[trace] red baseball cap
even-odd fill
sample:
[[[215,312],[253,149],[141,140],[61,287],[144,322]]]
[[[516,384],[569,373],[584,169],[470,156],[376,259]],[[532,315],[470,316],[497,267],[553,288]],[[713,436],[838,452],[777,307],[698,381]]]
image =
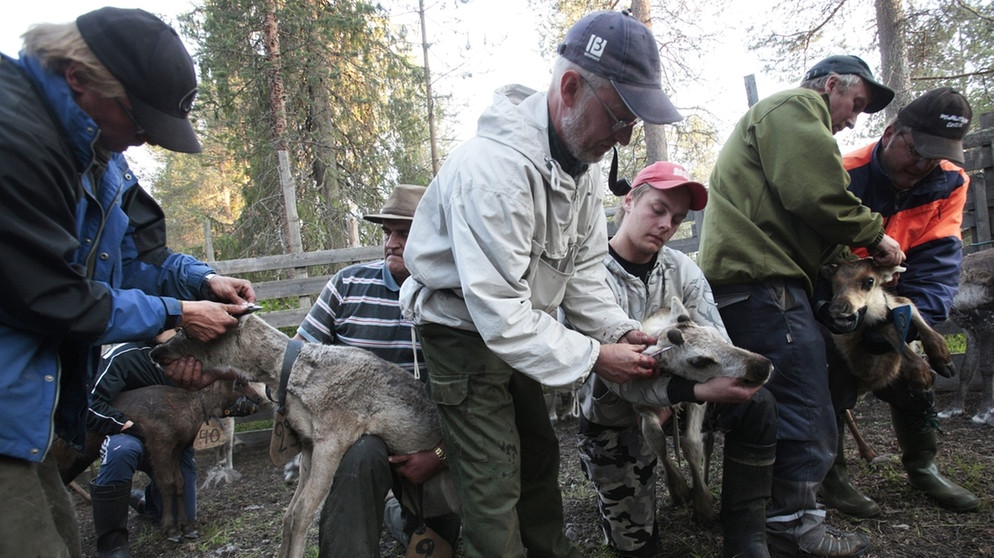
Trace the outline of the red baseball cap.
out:
[[[685,186],[689,189],[691,196],[690,209],[696,211],[702,210],[706,205],[708,197],[707,190],[701,183],[691,180],[689,173],[681,166],[675,163],[664,161],[658,161],[644,168],[636,177],[633,183],[633,188],[643,184],[647,184],[659,190],[665,190]]]

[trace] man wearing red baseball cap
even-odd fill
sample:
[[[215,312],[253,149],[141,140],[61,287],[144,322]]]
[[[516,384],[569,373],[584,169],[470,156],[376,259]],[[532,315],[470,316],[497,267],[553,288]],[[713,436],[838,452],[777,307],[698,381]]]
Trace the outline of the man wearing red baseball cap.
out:
[[[701,383],[670,375],[618,384],[593,374],[578,391],[581,411],[578,444],[583,469],[597,492],[601,523],[608,545],[624,557],[654,557],[660,552],[660,536],[656,520],[656,453],[643,438],[635,405],[665,408],[684,402],[709,402],[725,438],[721,506],[724,556],[755,556],[755,547],[765,552],[765,511],[776,441],[776,408],[770,391],[732,378],[717,378]],[[715,328],[728,339],[710,287],[697,265],[685,254],[666,245],[690,211],[701,211],[707,202],[707,189],[678,164],[662,161],[647,166],[636,176],[632,190],[626,193],[616,215],[617,232],[609,242],[609,255],[604,258],[608,283],[617,300],[631,318],[642,321],[662,309],[670,309],[674,297],[681,301],[694,323]]]
[[[84,14],[71,23],[37,25],[26,31],[20,58],[0,57],[0,193],[0,255],[5,263],[0,278],[0,379],[0,498],[0,556],[78,556],[79,540],[73,512],[50,449],[56,435],[79,449],[83,445],[88,388],[100,357],[100,345],[153,338],[162,331],[180,326],[205,341],[239,325],[236,318],[255,297],[249,281],[217,276],[207,264],[167,249],[163,210],[139,185],[121,152],[148,142],[182,153],[201,150],[188,117],[196,91],[194,65],[176,31],[148,12],[106,7]],[[129,556],[126,523],[131,482],[94,486],[91,492],[99,556]]]

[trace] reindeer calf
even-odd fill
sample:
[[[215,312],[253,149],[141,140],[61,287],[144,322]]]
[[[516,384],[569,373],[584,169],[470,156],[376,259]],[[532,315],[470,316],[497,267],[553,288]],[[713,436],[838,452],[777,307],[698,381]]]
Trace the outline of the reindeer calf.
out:
[[[661,310],[643,321],[643,330],[658,338],[657,344],[644,351],[657,359],[656,367],[661,375],[676,375],[701,383],[716,377],[742,378],[759,386],[768,380],[774,367],[766,357],[732,345],[715,328],[694,323],[679,298],[673,297],[669,310]],[[684,420],[684,429],[674,424],[674,449],[681,449],[688,463],[693,485],[688,483],[667,450],[667,440],[657,407],[636,403],[636,409],[640,412],[642,435],[659,457],[665,470],[667,487],[675,503],[690,505],[695,516],[704,520],[716,520],[713,497],[705,479],[705,456],[702,438],[702,429],[706,408],[704,404],[685,402],[673,405],[674,416]]]
[[[242,370],[253,379],[263,382],[286,399],[286,421],[302,443],[299,481],[284,518],[280,558],[303,557],[307,533],[316,512],[328,493],[336,471],[346,450],[365,433],[379,436],[394,455],[433,449],[443,439],[437,408],[428,396],[422,383],[403,369],[360,348],[304,343],[295,359],[284,359],[291,342],[288,337],[254,314],[242,318],[239,327],[207,343],[190,338],[181,333],[152,350],[151,357],[162,364],[186,356],[197,357],[205,370],[221,371],[230,366]],[[453,511],[459,510],[451,478],[446,470],[424,483],[425,515],[436,515],[428,511],[430,498],[442,492],[439,505]],[[280,387],[285,360],[291,360],[284,390]]]
[[[950,310],[950,318],[965,331],[966,349],[958,389],[953,400],[947,409],[939,413],[941,419],[964,414],[965,398],[976,373],[980,371],[982,380],[982,396],[976,413],[971,419],[973,423],[994,426],[994,351],[990,342],[994,335],[994,250],[985,250],[964,256],[959,279],[959,287]]]
[[[155,482],[162,497],[162,510],[161,527],[167,538],[177,543],[181,536],[196,538],[196,523],[187,516],[183,505],[184,483],[179,467],[181,452],[193,443],[201,426],[211,417],[226,417],[237,407],[239,414],[252,414],[264,398],[242,377],[233,379],[219,380],[195,392],[163,385],[155,385],[122,392],[111,403],[142,428]],[[246,406],[245,399],[252,403]]]
[[[953,364],[944,337],[932,329],[909,299],[891,293],[885,288],[904,267],[879,267],[870,259],[827,265],[822,270],[823,275],[830,280],[833,294],[828,313],[839,330],[857,321],[859,312],[865,315],[852,333],[832,334],[833,341],[856,379],[861,393],[885,387],[899,377],[903,377],[912,389],[923,390],[930,388],[933,382],[932,369],[945,376],[953,375]],[[927,361],[913,350],[892,323],[891,314],[892,309],[906,305],[910,307],[912,324],[917,328]],[[882,337],[896,350],[879,353],[867,344],[865,337],[870,330]]]

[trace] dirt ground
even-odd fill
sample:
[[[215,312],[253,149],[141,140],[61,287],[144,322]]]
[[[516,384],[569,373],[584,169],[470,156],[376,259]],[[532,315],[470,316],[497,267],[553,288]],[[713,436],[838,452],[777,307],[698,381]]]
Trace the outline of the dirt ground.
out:
[[[938,463],[942,472],[974,491],[981,499],[980,511],[970,514],[956,514],[944,511],[910,488],[897,456],[897,446],[891,429],[888,407],[871,396],[861,401],[853,413],[865,437],[885,459],[873,466],[858,459],[851,437],[847,440],[847,454],[854,483],[883,507],[883,513],[875,519],[856,520],[830,510],[827,521],[840,528],[864,532],[874,545],[869,557],[994,557],[994,512],[990,490],[994,487],[994,428],[972,424],[968,415],[943,420]],[[166,541],[153,523],[131,514],[132,553],[139,558],[203,557],[222,558],[230,557],[247,558],[276,556],[280,544],[282,515],[295,489],[282,481],[282,469],[270,463],[266,445],[239,445],[235,451],[235,469],[244,475],[240,480],[217,487],[202,488],[199,493],[200,540],[176,544]],[[562,459],[561,479],[567,532],[585,556],[606,557],[613,555],[604,549],[598,524],[593,491],[579,469],[575,440],[576,421],[568,418],[557,423]],[[686,509],[673,508],[664,486],[660,486],[659,516],[665,550],[659,557],[707,557],[720,555],[721,536],[718,525],[695,525]],[[90,504],[73,492],[86,557],[96,557]],[[721,440],[718,436],[710,472],[711,486],[720,487]],[[201,480],[216,459],[213,449],[197,453]],[[385,535],[381,556],[400,557],[405,553]],[[317,526],[311,528],[308,556],[316,556]],[[975,409],[980,395],[973,391],[967,402],[968,414]],[[938,393],[939,407],[951,399],[952,393]],[[136,478],[136,486],[147,481],[143,474]]]

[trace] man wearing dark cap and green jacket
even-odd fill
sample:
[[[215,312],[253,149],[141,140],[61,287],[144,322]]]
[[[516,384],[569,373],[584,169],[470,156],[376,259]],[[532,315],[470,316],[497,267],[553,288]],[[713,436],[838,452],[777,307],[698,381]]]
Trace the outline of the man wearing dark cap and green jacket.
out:
[[[809,69],[799,88],[779,92],[756,103],[739,121],[720,152],[710,180],[709,203],[704,215],[699,264],[711,286],[732,343],[771,358],[776,369],[766,386],[773,394],[779,407],[776,458],[772,474],[771,502],[765,513],[770,555],[854,556],[865,553],[870,544],[864,535],[838,531],[825,524],[825,510],[816,502],[816,490],[834,459],[837,427],[829,393],[825,346],[809,300],[824,257],[839,245],[865,246],[880,263],[899,264],[905,257],[896,241],[884,233],[881,217],[864,206],[846,189],[849,179],[833,134],[854,125],[859,113],[880,111],[893,99],[894,92],[875,81],[866,63],[855,56],[830,56]]]
[[[104,8],[82,15],[73,23],[36,25],[26,33],[20,58],[0,57],[0,257],[4,262],[0,275],[0,466],[0,556],[77,556],[81,552],[73,510],[49,450],[56,434],[72,445],[82,448],[88,393],[102,344],[153,338],[163,330],[180,326],[197,338],[209,340],[238,325],[236,318],[256,296],[247,280],[216,276],[208,265],[166,248],[163,211],[139,185],[121,151],[149,142],[180,153],[201,151],[188,117],[197,88],[193,63],[175,30],[143,10]],[[131,482],[92,489],[92,499],[100,557],[129,557],[125,521]]]

